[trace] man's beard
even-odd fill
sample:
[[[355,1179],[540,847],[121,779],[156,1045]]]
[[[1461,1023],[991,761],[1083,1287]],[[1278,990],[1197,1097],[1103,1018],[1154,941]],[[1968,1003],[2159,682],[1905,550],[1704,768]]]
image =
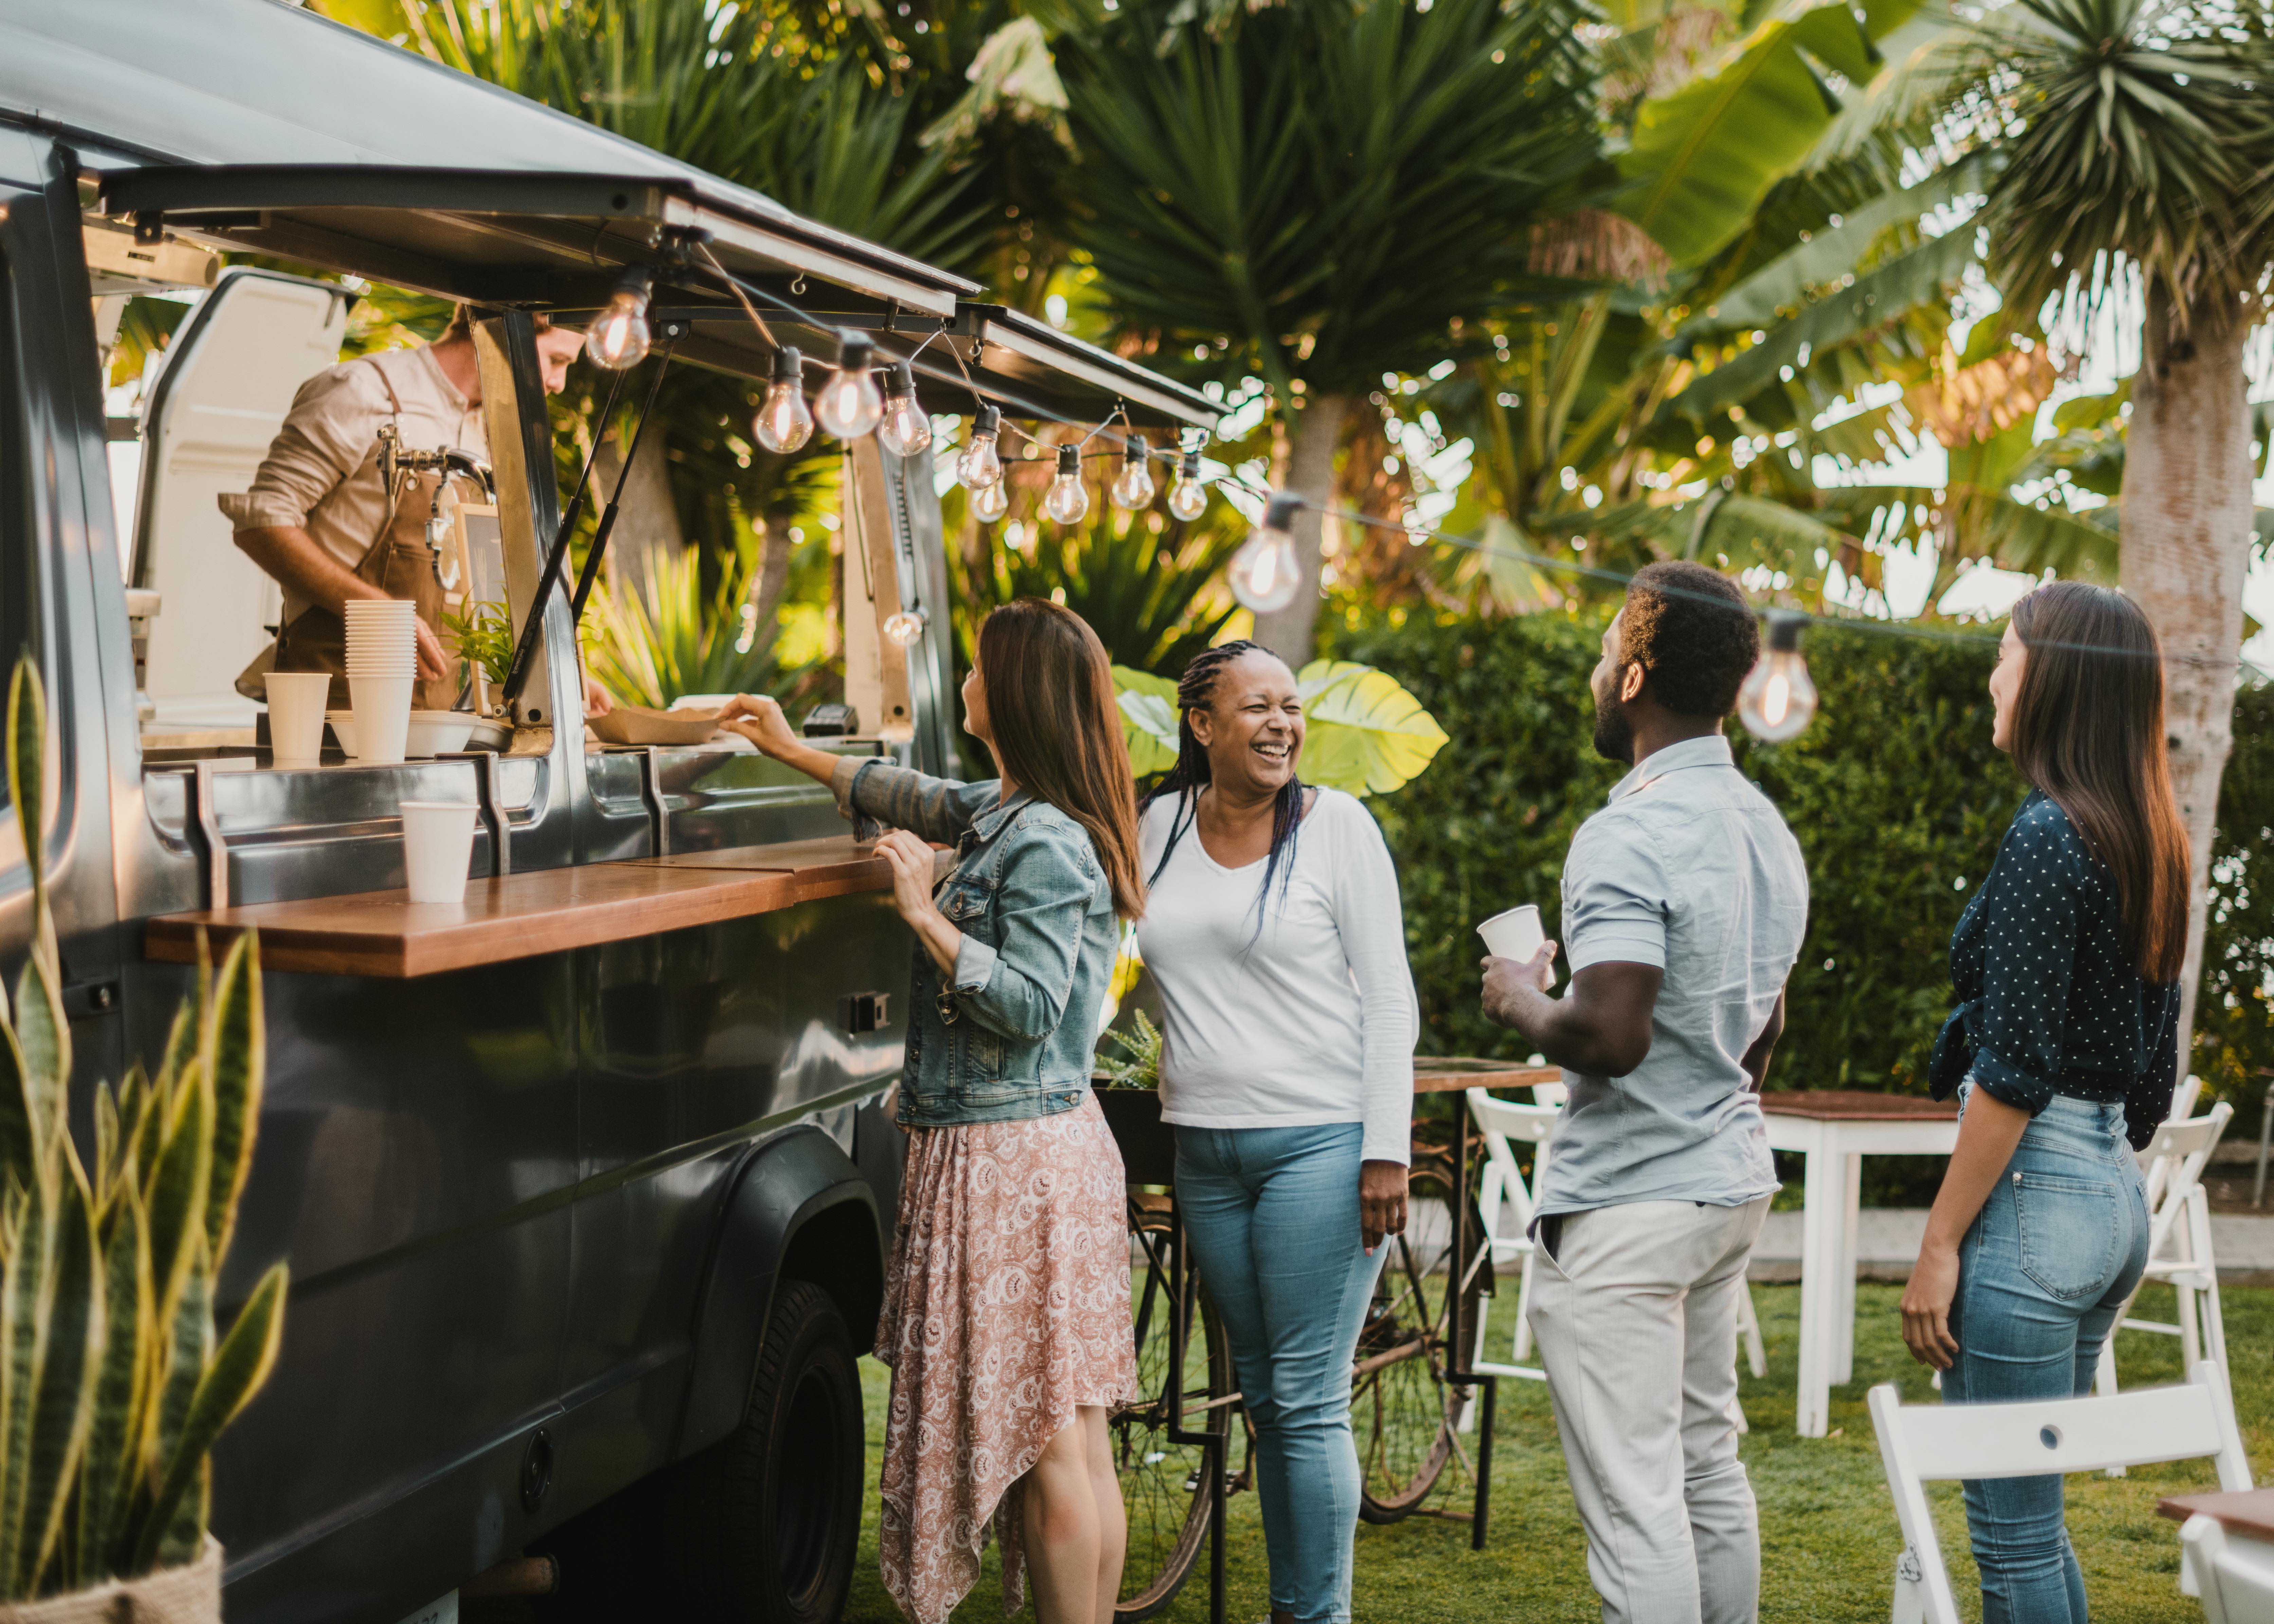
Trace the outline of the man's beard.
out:
[[[1595,696],[1595,713],[1592,743],[1597,753],[1605,759],[1631,764],[1633,758],[1633,737],[1631,726],[1615,699],[1608,702],[1599,692]]]

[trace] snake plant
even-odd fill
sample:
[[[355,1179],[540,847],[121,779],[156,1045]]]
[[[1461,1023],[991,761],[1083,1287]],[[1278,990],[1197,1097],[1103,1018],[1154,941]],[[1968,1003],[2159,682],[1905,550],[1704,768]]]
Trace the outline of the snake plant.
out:
[[[133,1066],[117,1088],[100,1086],[92,1102],[93,1163],[84,1163],[69,1126],[70,1028],[62,1006],[60,956],[44,873],[45,707],[37,670],[20,661],[10,686],[6,722],[7,779],[32,886],[33,942],[10,1009],[0,1006],[0,1601],[62,1593],[198,1559],[206,1540],[212,1444],[267,1376],[280,1343],[287,1270],[280,1263],[264,1274],[224,1337],[215,1335],[214,1290],[252,1155],[265,1064],[258,948],[250,931],[231,946],[216,974],[201,947],[195,996],[177,1014],[157,1073]]]

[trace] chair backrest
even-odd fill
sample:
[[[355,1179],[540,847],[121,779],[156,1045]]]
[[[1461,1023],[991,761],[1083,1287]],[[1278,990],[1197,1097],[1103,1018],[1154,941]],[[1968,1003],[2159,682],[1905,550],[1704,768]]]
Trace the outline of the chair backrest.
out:
[[[2110,1396],[2009,1403],[1903,1405],[1893,1383],[1872,1387],[1868,1402],[1907,1548],[1899,1580],[1923,1587],[1927,1618],[1955,1624],[1958,1616],[1923,1485],[1926,1481],[2053,1475],[2202,1457],[2214,1457],[2222,1489],[2250,1488],[2249,1463],[2240,1437],[2227,1387],[2215,1365],[2200,1361],[2185,1385],[2137,1389]]]
[[[1567,1103],[1569,1089],[1567,1084],[1559,1081],[1532,1085],[1532,1090],[1535,1102],[1542,1106],[1560,1108]]]
[[[2206,1624],[2264,1624],[2274,1618],[2274,1581],[2258,1563],[2240,1560],[2229,1551],[2224,1529],[2214,1518],[2197,1512],[2184,1522],[2180,1535],[2182,1549],[2182,1594],[2195,1593],[2202,1601]]]
[[[2233,1104],[2221,1101],[2204,1116],[2165,1122],[2140,1155],[2146,1170],[2147,1194],[2151,1212],[2151,1257],[2156,1252],[2200,1181],[2201,1175],[2233,1116]]]
[[[1525,1105],[1497,1099],[1480,1087],[1466,1090],[1467,1107],[1484,1139],[1487,1161],[1480,1193],[1480,1212],[1485,1237],[1501,1241],[1501,1208],[1503,1203],[1513,1209],[1518,1236],[1529,1229],[1533,1214],[1538,1175],[1548,1153],[1547,1147],[1561,1113],[1555,1109],[1536,1105]],[[1513,1142],[1519,1140],[1535,1145],[1533,1181],[1528,1184],[1515,1159]]]

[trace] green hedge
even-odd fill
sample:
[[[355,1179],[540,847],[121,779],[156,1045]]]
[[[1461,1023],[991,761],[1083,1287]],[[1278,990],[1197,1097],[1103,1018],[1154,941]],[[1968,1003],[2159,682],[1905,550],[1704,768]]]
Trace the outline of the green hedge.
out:
[[[1811,889],[1810,934],[1789,988],[1789,1021],[1770,1079],[1772,1087],[1850,1087],[1923,1094],[1930,1043],[1950,1004],[1946,940],[2026,790],[1991,741],[1987,645],[1818,628],[1804,650],[1822,700],[1816,723],[1789,745],[1763,746],[1732,726],[1738,763],[1781,808],[1807,855]],[[1403,790],[1372,802],[1401,865],[1410,950],[1424,1013],[1423,1052],[1521,1056],[1525,1045],[1479,1014],[1476,921],[1517,902],[1535,901],[1555,934],[1562,863],[1571,837],[1623,770],[1593,755],[1588,688],[1604,614],[1393,623],[1336,630],[1330,652],[1391,671],[1435,717],[1452,740],[1428,771]],[[2254,1135],[2260,1068],[2274,1064],[2267,989],[2274,932],[2274,692],[2244,692],[2236,715],[2237,753],[2227,774],[2197,1064],[2217,1091],[2244,1104]]]

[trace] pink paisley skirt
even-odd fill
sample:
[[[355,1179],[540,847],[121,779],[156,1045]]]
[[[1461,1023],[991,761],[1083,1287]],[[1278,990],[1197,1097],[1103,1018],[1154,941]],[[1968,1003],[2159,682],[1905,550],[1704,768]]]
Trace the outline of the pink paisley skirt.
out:
[[[1038,1118],[912,1131],[875,1355],[893,1368],[881,1480],[880,1567],[886,1589],[915,1624],[941,1624],[976,1583],[990,1520],[1002,1545],[1005,1613],[1024,1605],[1020,1481],[1081,1405],[1112,1406],[1139,1399],[1129,1297],[1130,1274],[1123,1162],[1096,1099],[1089,1095],[1079,1108]]]

